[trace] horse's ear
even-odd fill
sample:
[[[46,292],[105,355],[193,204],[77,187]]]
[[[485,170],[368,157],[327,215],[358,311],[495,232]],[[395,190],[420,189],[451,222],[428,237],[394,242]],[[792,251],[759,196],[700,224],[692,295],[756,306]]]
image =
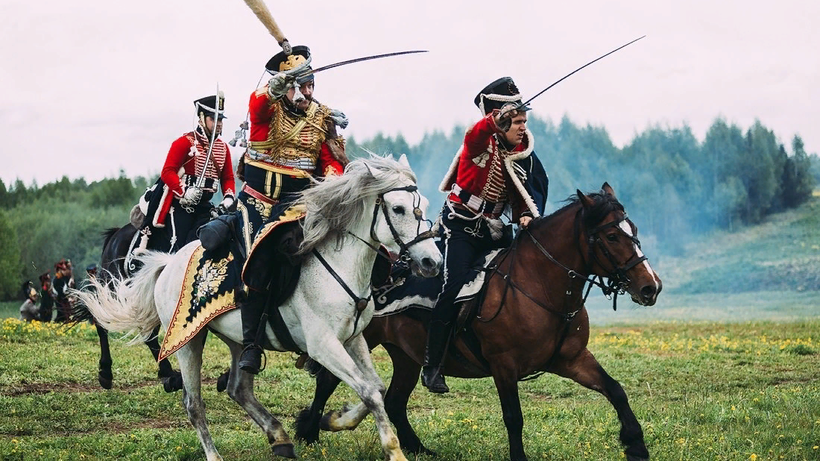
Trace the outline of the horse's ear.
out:
[[[410,168],[410,165],[405,154],[401,154],[401,155],[398,160],[399,163],[404,166],[408,168]]]
[[[588,208],[594,205],[594,201],[587,196],[578,189],[576,189],[576,192],[580,202],[584,208]]]
[[[616,198],[616,195],[613,188],[607,183],[609,182],[605,182],[602,186],[602,189],[605,193],[610,195],[614,198]]]

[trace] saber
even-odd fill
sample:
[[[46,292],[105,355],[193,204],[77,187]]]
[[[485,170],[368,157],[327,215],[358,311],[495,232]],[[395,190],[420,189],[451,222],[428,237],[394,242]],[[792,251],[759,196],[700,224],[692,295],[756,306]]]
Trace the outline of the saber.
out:
[[[273,18],[268,8],[262,0],[244,0],[246,4],[268,30],[271,35],[275,38],[277,42],[282,48],[286,55],[290,55],[292,52],[292,48],[287,39]]]
[[[588,66],[642,39],[646,37],[646,35],[644,35],[627,43],[595,59],[571,72],[542,90],[526,101],[520,104],[512,110],[519,110],[529,104],[533,100],[548,90],[567,78]]]
[[[410,50],[406,51],[402,51],[368,56],[342,61],[317,68],[299,76],[306,76],[334,68],[354,63],[389,57],[411,54],[424,53],[428,52],[428,50]]]
[[[216,139],[217,125],[219,118],[219,109],[221,97],[218,84],[217,82],[216,100],[214,110],[214,124],[209,145],[208,152],[201,176],[197,179],[196,186],[197,188],[201,189],[204,184],[208,167],[212,156],[213,147]],[[203,118],[203,124],[205,124],[204,117]]]

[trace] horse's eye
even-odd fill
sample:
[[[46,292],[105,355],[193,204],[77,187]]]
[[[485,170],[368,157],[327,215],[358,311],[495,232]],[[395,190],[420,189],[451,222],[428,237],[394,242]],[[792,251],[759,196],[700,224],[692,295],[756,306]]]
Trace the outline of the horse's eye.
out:
[[[393,212],[399,215],[403,215],[405,212],[405,208],[402,206],[397,205],[392,207]]]
[[[617,234],[615,233],[610,233],[612,234],[608,234],[606,238],[607,238],[608,241],[613,242],[617,241]]]

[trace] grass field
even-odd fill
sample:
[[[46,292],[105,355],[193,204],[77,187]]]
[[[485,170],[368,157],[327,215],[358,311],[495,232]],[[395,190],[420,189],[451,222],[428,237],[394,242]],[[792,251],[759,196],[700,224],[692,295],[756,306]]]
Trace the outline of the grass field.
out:
[[[702,322],[669,322],[594,328],[590,347],[607,370],[622,383],[643,429],[654,460],[820,459],[820,320],[782,323],[758,322],[724,323]],[[199,459],[203,453],[180,404],[180,394],[166,395],[154,379],[156,369],[146,348],[113,343],[115,388],[102,392],[96,382],[97,337],[88,325],[67,332],[54,326],[5,320],[0,337],[0,456],[4,459]],[[526,450],[531,459],[622,459],[617,437],[619,426],[613,410],[602,396],[551,374],[521,385]],[[417,389],[410,401],[410,418],[422,440],[445,460],[502,460],[508,457],[506,436],[492,380],[448,379],[452,393],[440,397]],[[212,433],[221,452],[228,459],[265,459],[270,453],[264,436],[237,405],[215,390],[214,381],[227,364],[227,348],[213,337],[206,346],[204,394]],[[257,385],[259,399],[291,430],[295,413],[309,402],[313,386],[307,374],[294,368],[292,354],[271,354],[268,369],[261,374]],[[315,446],[296,445],[301,459],[381,460],[380,445],[371,418],[358,431],[323,435]],[[382,377],[388,380],[391,366],[382,348],[373,355]],[[355,398],[344,385],[328,406],[334,409]]]
[[[626,296],[619,299],[616,313],[611,302],[598,295],[587,303],[593,328],[589,347],[607,371],[623,385],[644,432],[653,460],[820,460],[820,197],[799,209],[774,216],[761,225],[733,233],[717,233],[692,244],[684,258],[648,256],[666,285],[655,307],[638,309]],[[0,336],[0,459],[201,459],[203,452],[177,395],[165,394],[155,380],[156,366],[146,349],[113,342],[115,388],[103,392],[96,383],[97,336],[87,324],[71,330],[35,323],[27,326],[12,319],[3,321]],[[602,396],[561,378],[549,375],[521,384],[525,447],[531,459],[574,460],[622,460],[616,414]],[[410,400],[410,420],[427,446],[439,452],[439,460],[507,460],[507,437],[492,380],[448,379],[451,393],[438,397],[418,388]],[[228,364],[227,347],[212,337],[206,346],[204,394],[213,438],[225,459],[255,460],[271,457],[265,438],[240,407],[215,390],[215,380]],[[314,385],[307,374],[293,367],[293,354],[270,354],[268,367],[257,381],[257,396],[292,431],[295,414],[311,400]],[[296,447],[301,460],[379,460],[382,456],[372,418],[354,432],[323,434],[319,444]],[[350,389],[342,385],[327,407],[332,410],[356,399]],[[373,359],[386,382],[392,373],[386,353],[378,348]],[[0,317],[17,317],[20,302],[0,303]]]

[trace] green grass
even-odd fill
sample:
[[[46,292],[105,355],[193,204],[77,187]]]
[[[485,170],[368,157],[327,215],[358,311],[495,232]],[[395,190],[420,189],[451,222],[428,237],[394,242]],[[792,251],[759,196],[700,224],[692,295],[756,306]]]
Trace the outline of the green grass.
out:
[[[820,236],[820,196],[799,209],[772,216],[763,224],[733,233],[716,233],[690,245],[684,258],[648,256],[666,286],[654,308],[636,307],[626,296],[619,299],[617,312],[612,312],[612,302],[595,295],[587,303],[593,328],[589,347],[607,371],[623,385],[643,429],[653,460],[820,460]],[[103,392],[96,383],[97,336],[87,324],[72,330],[36,323],[25,325],[7,319],[0,334],[0,459],[202,459],[203,452],[177,395],[166,395],[156,381],[156,366],[145,347],[113,342],[115,389]],[[585,459],[622,460],[617,419],[609,403],[600,395],[556,376],[548,375],[521,384],[525,449],[531,459],[574,460]],[[410,420],[424,443],[440,454],[439,460],[502,460],[508,457],[507,437],[492,380],[449,379],[451,393],[437,397],[419,388],[410,399]],[[265,438],[240,407],[215,390],[215,380],[228,364],[227,348],[212,336],[206,347],[203,388],[211,431],[220,452],[228,459],[251,460],[271,457]],[[294,415],[311,400],[314,386],[307,374],[293,368],[293,354],[270,354],[268,367],[257,380],[257,396],[293,435]],[[383,458],[372,418],[356,431],[324,435],[316,446],[296,445],[300,459],[375,460]],[[342,385],[327,406],[330,410],[358,400],[348,387]],[[372,357],[386,383],[392,372],[387,354],[379,347]],[[18,318],[20,301],[0,303],[0,317]]]
[[[656,269],[662,271],[668,280],[669,291],[678,294],[709,293],[733,293],[767,291],[794,291],[799,292],[820,291],[820,199],[814,198],[797,209],[771,215],[760,225],[745,228],[735,233],[720,232],[704,237],[687,248],[686,256],[681,258],[666,258],[659,260]]]
[[[820,329],[820,320],[794,322],[745,322],[741,323],[681,322],[646,323],[593,328],[590,347],[606,370],[622,383],[643,429],[654,460],[820,459]],[[69,331],[42,324],[25,325],[7,319],[0,334],[0,459],[199,459],[204,455],[180,403],[181,394],[166,395],[154,379],[156,368],[146,348],[113,341],[115,389],[101,391],[96,383],[97,337],[88,325]],[[556,376],[548,375],[521,384],[525,447],[531,459],[575,460],[579,459],[622,460],[618,439],[619,423],[609,403],[600,395]],[[451,393],[440,396],[417,389],[410,400],[410,420],[427,446],[439,452],[442,460],[502,460],[508,457],[507,440],[497,397],[491,379],[469,380],[449,378]],[[204,394],[212,436],[225,459],[265,459],[271,455],[264,435],[226,395],[216,393],[214,381],[228,362],[227,348],[213,336],[206,345]],[[294,415],[311,400],[313,385],[307,374],[293,367],[293,354],[270,354],[268,367],[257,380],[257,395],[293,436]],[[300,459],[377,460],[382,457],[372,418],[368,418],[357,431],[323,435],[315,446],[296,445]],[[327,407],[333,409],[356,400],[350,389],[342,385]],[[392,369],[385,351],[377,349],[373,357],[383,379],[388,380]]]
[[[19,318],[20,313],[19,311],[21,304],[22,306],[23,300],[19,301],[10,301],[0,302],[0,319],[9,318]]]

